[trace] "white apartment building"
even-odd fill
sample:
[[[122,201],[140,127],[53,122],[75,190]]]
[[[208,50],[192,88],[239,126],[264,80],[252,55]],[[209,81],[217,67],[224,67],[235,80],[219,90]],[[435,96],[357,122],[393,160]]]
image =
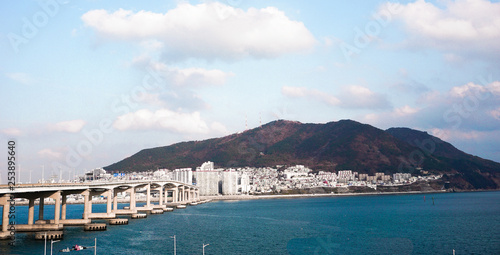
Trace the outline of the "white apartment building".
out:
[[[192,184],[193,182],[193,178],[192,169],[190,168],[183,168],[179,169],[175,169],[173,172],[173,180],[189,184]]]
[[[219,194],[219,171],[212,170],[210,171],[196,171],[192,174],[195,180],[196,185],[199,189],[200,195],[204,196],[217,195]]]

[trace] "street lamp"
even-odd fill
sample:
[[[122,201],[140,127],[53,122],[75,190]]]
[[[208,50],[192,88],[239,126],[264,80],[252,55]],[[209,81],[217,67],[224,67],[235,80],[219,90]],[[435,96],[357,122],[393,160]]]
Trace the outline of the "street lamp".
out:
[[[203,244],[203,255],[205,255],[205,247],[211,245],[209,244]]]
[[[59,240],[51,240],[51,253],[50,254],[52,255],[53,253],[53,243],[61,241]]]
[[[169,237],[174,239],[174,255],[176,255],[176,235],[172,236]]]

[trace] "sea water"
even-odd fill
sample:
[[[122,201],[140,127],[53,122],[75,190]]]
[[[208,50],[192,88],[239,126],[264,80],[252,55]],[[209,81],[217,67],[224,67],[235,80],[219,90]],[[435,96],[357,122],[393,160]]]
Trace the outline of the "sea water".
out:
[[[150,215],[145,219],[129,220],[129,225],[109,226],[105,232],[85,232],[82,227],[65,227],[63,240],[53,244],[53,253],[58,255],[61,249],[75,245],[92,246],[97,237],[97,254],[174,254],[174,242],[172,236],[176,236],[176,254],[201,254],[203,244],[210,244],[204,248],[206,254],[453,254],[453,250],[458,254],[500,254],[500,192],[471,192],[467,193],[452,193],[329,197],[227,201],[216,201],[158,215]],[[15,247],[9,246],[7,241],[0,241],[0,254],[43,254],[45,241],[35,240],[33,234],[17,233]],[[81,218],[84,205],[68,205],[68,218]],[[16,211],[18,222],[27,223],[28,206],[17,206]],[[106,204],[93,205],[93,212],[105,212]],[[46,220],[53,215],[53,206],[45,205]],[[93,249],[75,252],[79,254],[94,254]],[[50,254],[50,241],[47,241],[47,254]]]

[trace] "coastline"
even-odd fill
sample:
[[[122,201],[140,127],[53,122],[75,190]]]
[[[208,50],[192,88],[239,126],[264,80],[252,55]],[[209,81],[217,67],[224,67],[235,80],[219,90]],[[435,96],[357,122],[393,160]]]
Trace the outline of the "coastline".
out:
[[[292,194],[270,195],[229,195],[207,196],[200,196],[200,200],[219,200],[223,201],[236,200],[246,200],[269,199],[285,199],[302,198],[325,197],[333,197],[356,196],[365,196],[388,195],[420,194],[437,193],[445,193],[450,191],[442,190],[430,190],[426,191],[412,191],[390,192],[373,192],[351,193],[326,193],[304,194]],[[91,200],[93,204],[104,204],[107,202],[106,199],[99,199],[95,200]],[[83,204],[84,200],[71,200],[66,202],[69,204]],[[16,206],[27,206],[29,202],[25,201],[16,201]],[[118,199],[117,203],[130,203],[129,199]],[[145,198],[137,198],[135,202],[142,203],[146,202]],[[45,201],[45,205],[51,205],[55,204],[54,201]],[[156,198],[151,198],[150,202],[156,202],[160,199]],[[36,201],[34,205],[38,205],[38,201]]]
[[[302,198],[325,197],[333,197],[356,196],[365,196],[388,195],[393,195],[416,194],[443,193],[450,192],[445,190],[434,190],[430,191],[419,191],[397,192],[376,192],[354,193],[333,193],[301,194],[295,194],[273,195],[231,195],[209,196],[200,196],[201,199],[220,200],[245,200],[268,199],[285,199]]]

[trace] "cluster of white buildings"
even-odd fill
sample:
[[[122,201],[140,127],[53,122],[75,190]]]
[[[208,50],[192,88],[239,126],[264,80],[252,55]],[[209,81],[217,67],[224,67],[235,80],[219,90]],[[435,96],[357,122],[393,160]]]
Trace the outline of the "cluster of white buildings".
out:
[[[378,185],[400,185],[409,184],[419,180],[426,180],[439,179],[441,176],[412,177],[410,173],[397,173],[390,175],[386,175],[383,173],[375,173],[374,175],[362,174],[349,170],[343,170],[336,172],[327,172],[321,171],[315,173],[310,169],[303,165],[299,165],[288,167],[283,166],[255,168],[256,167],[232,168],[227,169],[214,167],[214,163],[209,161],[204,163],[194,171],[190,168],[184,168],[172,170],[164,169],[159,169],[153,172],[148,172],[121,174],[108,174],[104,169],[100,168],[89,171],[85,175],[85,180],[107,180],[111,179],[140,180],[155,179],[172,180],[195,185],[199,187],[200,195],[204,196],[250,194],[256,194],[291,189],[302,189],[318,187],[335,187],[366,186],[374,188]]]
[[[233,169],[222,169],[224,168],[215,169],[213,162],[205,162],[193,172],[193,183],[199,187],[200,195],[220,195],[218,194],[226,195],[247,194],[249,191],[249,176],[244,172]]]

